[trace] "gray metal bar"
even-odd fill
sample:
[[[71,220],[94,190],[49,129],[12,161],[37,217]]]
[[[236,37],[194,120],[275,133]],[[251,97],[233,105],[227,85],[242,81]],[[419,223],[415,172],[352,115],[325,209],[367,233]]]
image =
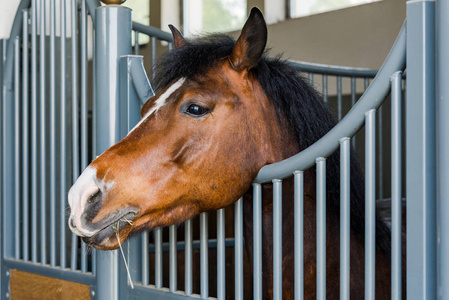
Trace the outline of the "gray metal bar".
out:
[[[378,129],[377,138],[377,143],[378,150],[377,157],[378,163],[377,161],[378,169],[378,182],[377,184],[378,188],[377,195],[376,199],[382,199],[384,198],[383,185],[383,120],[383,110],[382,106],[380,106],[377,111],[377,117],[378,121],[377,126],[378,126],[377,131]]]
[[[46,133],[46,86],[46,59],[45,55],[46,51],[46,34],[45,30],[46,24],[45,11],[45,0],[41,0],[40,13],[40,52],[39,50],[40,58],[40,74],[39,72],[40,80],[40,100],[39,98],[40,104],[40,159],[40,227],[41,263],[47,263],[47,238],[46,240],[47,232],[46,227],[47,220],[46,216],[47,186],[46,149],[46,140],[47,142]]]
[[[158,288],[162,288],[163,282],[163,261],[162,240],[162,229],[157,227],[154,231],[155,251],[155,287]]]
[[[375,128],[375,117],[376,111],[373,109],[366,113],[365,136],[365,299],[375,300],[375,219],[375,191],[376,187],[375,180],[375,162],[376,158],[375,153],[376,139]]]
[[[225,247],[228,248],[234,248],[236,244],[235,240],[232,236],[232,238],[226,238],[225,241]],[[210,239],[209,237],[208,242],[208,248],[209,250],[218,248],[217,247],[217,239]],[[178,241],[176,245],[177,252],[178,251],[185,251],[186,247],[186,245],[185,241]],[[169,242],[163,242],[162,245],[162,252],[169,252],[170,248],[170,246]],[[200,245],[200,240],[195,240],[193,241],[192,242],[192,249],[196,250],[201,248]],[[156,248],[154,244],[150,244],[149,247],[149,253],[155,253]]]
[[[16,259],[20,259],[20,195],[21,197],[20,188],[20,163],[19,159],[20,151],[20,91],[20,40],[18,35],[14,40],[14,47],[15,51],[14,56],[14,122],[14,147],[15,151],[14,156],[14,199],[10,199],[14,201],[14,240],[15,248],[14,255]]]
[[[79,175],[79,145],[78,141],[79,137],[78,128],[79,121],[78,120],[78,41],[77,43],[78,37],[78,0],[71,0],[71,41],[72,45],[71,50],[71,84],[72,114],[71,118],[72,128],[72,134],[71,138],[72,142],[72,155],[71,159],[72,163],[72,181],[75,182]],[[77,265],[78,237],[72,233],[71,242],[71,269],[76,271]]]
[[[438,161],[436,178],[437,182],[437,202],[439,242],[438,255],[438,292],[440,299],[444,299],[444,295],[449,295],[449,285],[445,283],[449,282],[449,218],[446,218],[449,214],[449,184],[449,167],[449,142],[448,138],[449,126],[449,120],[447,117],[449,114],[449,87],[447,83],[449,82],[449,41],[447,33],[449,30],[449,20],[446,15],[449,10],[449,2],[445,1],[437,1],[436,4],[437,61],[436,83],[437,89],[436,93],[437,121],[437,155],[436,160]]]
[[[224,208],[217,210],[217,299],[225,299],[226,291],[225,262],[226,264],[225,255],[225,213]]]
[[[141,59],[131,59],[129,63],[129,71],[131,75],[132,81],[139,100],[141,106],[143,106],[148,99],[154,96],[154,92],[149,81],[144,68],[143,61],[143,56],[131,56],[134,57],[138,57]]]
[[[135,31],[134,32],[134,38],[135,36],[134,40],[135,42],[134,53],[135,55],[139,55],[140,50],[139,39],[139,32]]]
[[[243,290],[244,286],[243,269],[243,200],[241,197],[234,205],[234,231],[235,245],[234,249],[235,253],[235,270],[234,274],[235,282],[235,292],[234,299],[239,300],[243,300]]]
[[[169,258],[169,269],[170,267],[169,276],[169,285],[170,291],[174,292],[177,291],[177,246],[177,238],[176,225],[171,225],[169,228],[169,241],[170,245]]]
[[[308,75],[309,85],[313,86],[313,73],[309,72]]]
[[[392,77],[391,108],[391,176],[392,180],[391,185],[391,196],[392,200],[391,216],[392,224],[391,228],[392,242],[391,258],[392,263],[391,272],[392,286],[391,295],[392,299],[401,299],[402,297],[402,237],[402,145],[402,131],[401,127],[402,121],[402,72],[398,71]]]
[[[50,200],[50,263],[52,267],[56,266],[56,41],[55,36],[56,24],[56,15],[55,0],[51,0],[50,3],[50,77],[50,132],[50,150],[49,148],[50,156],[49,158],[50,162],[50,182],[49,186]]]
[[[328,76],[327,74],[323,74],[322,79],[322,88],[323,100],[326,104],[328,101]]]
[[[156,41],[157,43],[156,37],[152,36],[151,39],[151,54],[152,70],[151,75],[152,73],[152,77],[153,81],[155,77],[156,67],[155,69],[157,59],[157,55],[156,51],[157,47],[156,46]]]
[[[340,141],[340,299],[350,299],[350,138],[342,138]]]
[[[209,297],[209,285],[208,272],[209,268],[208,259],[208,212],[204,212],[199,215],[200,221],[200,284],[201,298],[205,299]]]
[[[340,121],[342,117],[342,80],[341,76],[338,76],[337,79],[337,95],[338,113],[338,120]]]
[[[152,37],[169,42],[173,41],[171,34],[170,34],[159,29],[154,27],[145,25],[135,22],[132,23],[132,28],[133,30],[149,36]]]
[[[273,298],[278,300],[282,299],[282,235],[282,181],[274,178],[273,183]]]
[[[96,100],[96,114],[95,118],[97,134],[96,135],[96,155],[102,154],[105,150],[118,141],[120,137],[120,132],[119,95],[118,72],[120,56],[124,55],[131,54],[131,10],[122,6],[100,6],[95,11],[95,56],[96,60],[94,74],[95,72]],[[117,250],[105,252],[96,251],[96,263],[97,295],[99,299],[118,299],[119,273],[119,267]],[[115,26],[110,26],[110,24],[115,24]]]
[[[436,285],[437,279],[436,243],[437,239],[436,230],[436,173],[435,102],[435,5],[435,1],[412,1],[407,3],[407,77],[406,122],[406,175],[407,215],[407,296],[422,299],[437,299]]]
[[[66,169],[67,154],[66,144],[67,140],[66,133],[66,128],[67,124],[66,117],[66,103],[67,99],[66,94],[66,58],[67,60],[66,51],[66,1],[61,1],[60,6],[60,75],[60,128],[60,174],[60,209],[59,213],[60,221],[60,265],[62,269],[66,268],[66,229],[67,224],[66,219],[67,191],[66,182],[67,178]]]
[[[235,292],[234,299],[239,300],[243,300],[243,198],[240,198],[234,205],[234,239],[235,243],[234,248],[234,261],[235,265],[234,270],[234,290]]]
[[[186,295],[191,295],[192,293],[192,219],[190,219],[185,222],[185,291]]]
[[[295,278],[295,290],[294,294],[295,296],[295,300],[300,300],[304,299],[304,251],[303,247],[304,215],[304,175],[303,171],[294,171],[294,219],[295,217],[294,226],[294,241],[295,245],[294,249],[295,253],[294,255],[295,259],[295,272],[294,270]]]
[[[264,166],[259,172],[255,180],[256,183],[268,182],[274,178],[285,178],[289,176],[296,170],[304,170],[312,166],[317,156],[327,157],[335,151],[339,145],[339,139],[343,137],[351,137],[360,129],[364,122],[364,116],[365,112],[372,108],[377,108],[382,102],[389,91],[389,78],[395,71],[403,69],[405,64],[405,29],[403,27],[389,55],[377,76],[366,92],[347,115],[343,118],[341,122],[331,130],[321,139],[306,149],[302,150],[300,153],[282,161],[274,164]]]
[[[255,300],[262,300],[262,190],[260,184],[253,184],[253,252],[253,294]]]
[[[317,206],[316,210],[317,216],[317,286],[316,284],[317,292],[317,299],[326,299],[326,161],[324,157],[320,157],[316,159],[316,169],[317,173],[316,178],[316,196]]]
[[[80,114],[81,122],[80,121],[81,129],[81,168],[84,169],[88,164],[88,156],[87,152],[88,146],[87,118],[88,120],[87,103],[87,59],[88,61],[87,52],[87,20],[86,1],[81,1],[80,20],[80,26],[79,30],[80,36],[80,94],[81,110]],[[81,272],[87,272],[87,246],[85,243],[81,243]]]
[[[31,149],[37,149],[37,75],[37,0],[33,0],[31,10],[31,84]],[[36,264],[38,255],[37,250],[37,196],[37,151],[31,151],[31,252],[32,262]]]
[[[364,80],[364,88],[366,91],[369,86],[369,79],[367,76]]]
[[[353,107],[355,105],[356,101],[356,77],[351,77],[351,107]],[[352,147],[355,147],[355,136],[353,136],[352,139]]]
[[[22,105],[21,103],[22,111],[22,184],[23,182],[22,191],[22,216],[23,220],[22,233],[22,251],[24,261],[29,261],[29,180],[29,153],[28,149],[29,145],[29,135],[28,131],[29,109],[28,98],[29,86],[29,47],[29,31],[28,29],[29,13],[27,9],[22,10],[23,20],[22,26],[23,30],[22,39],[23,50],[22,55]]]
[[[320,64],[307,62],[295,61],[289,61],[289,65],[290,64],[302,72],[306,72],[318,74],[325,74],[333,76],[348,76],[363,77],[367,77],[372,78],[376,76],[377,72],[378,71],[370,69],[364,68],[357,68],[340,66]]]
[[[140,261],[142,265],[142,272],[141,276],[142,280],[142,285],[148,285],[149,283],[149,260],[148,253],[149,239],[149,235],[148,231],[146,231],[142,234],[141,247],[141,259]]]

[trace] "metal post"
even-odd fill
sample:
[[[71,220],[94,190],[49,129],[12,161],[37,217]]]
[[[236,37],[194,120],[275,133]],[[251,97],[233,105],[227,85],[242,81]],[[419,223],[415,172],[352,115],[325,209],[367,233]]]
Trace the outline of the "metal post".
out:
[[[119,140],[120,135],[119,92],[118,76],[119,74],[119,57],[123,55],[131,54],[131,10],[125,7],[117,6],[105,6],[99,7],[95,10],[95,55],[96,59],[94,72],[95,76],[96,95],[95,99],[96,103],[96,109],[95,124],[97,132],[96,137],[96,155],[100,154]],[[96,280],[97,286],[97,295],[98,299],[119,299],[119,268],[118,260],[119,256],[116,251],[96,252],[97,270]]]
[[[449,1],[437,1],[436,4],[436,40],[437,52],[436,77],[436,89],[437,124],[436,151],[438,164],[437,167],[437,206],[438,218],[437,216],[439,241],[438,250],[438,293],[439,299],[446,299],[449,295],[449,257],[449,220],[447,216],[449,215],[449,167],[449,120],[447,117],[449,113],[449,87],[447,83],[449,82],[449,37],[447,33],[449,29],[449,20],[446,13],[449,9]]]
[[[421,1],[407,1],[407,77],[406,122],[406,154],[407,238],[407,297],[411,299],[436,299],[436,199],[435,122],[435,36],[434,1]]]

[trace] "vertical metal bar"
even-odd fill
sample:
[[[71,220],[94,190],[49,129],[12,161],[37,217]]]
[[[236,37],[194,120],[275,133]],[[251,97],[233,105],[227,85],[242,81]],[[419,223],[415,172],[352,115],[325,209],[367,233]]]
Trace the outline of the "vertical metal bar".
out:
[[[295,255],[294,253],[295,261],[295,272],[294,270],[295,277],[294,282],[295,290],[294,294],[295,296],[295,300],[300,300],[304,299],[304,256],[303,241],[304,209],[304,176],[303,171],[295,171],[294,174],[294,239],[295,246],[294,247]]]
[[[322,80],[323,82],[322,92],[323,94],[323,100],[327,105],[328,99],[328,76],[327,74],[323,74]]]
[[[173,292],[177,290],[177,238],[176,225],[171,225],[169,228],[169,269],[170,267],[169,276],[169,287],[171,292]]]
[[[60,6],[60,81],[60,154],[60,213],[59,211],[60,219],[60,265],[62,269],[66,268],[66,200],[66,178],[67,180],[66,167],[67,156],[66,149],[66,144],[67,140],[66,135],[66,128],[67,124],[66,119],[66,103],[67,99],[66,94],[66,20],[66,1],[61,1]]]
[[[309,72],[308,75],[309,85],[313,86],[313,73]]]
[[[154,231],[155,251],[155,287],[158,288],[162,288],[163,284],[163,260],[162,239],[162,229],[157,227]]]
[[[391,97],[391,148],[391,176],[392,180],[391,185],[392,210],[391,212],[392,228],[391,232],[392,236],[392,248],[391,252],[392,258],[391,276],[392,284],[391,295],[392,299],[402,299],[402,251],[401,247],[402,243],[402,161],[402,131],[401,127],[402,119],[401,115],[402,111],[401,103],[402,101],[402,72],[400,71],[394,74],[391,79],[392,86]]]
[[[80,115],[81,119],[81,167],[84,168],[88,165],[88,157],[87,152],[88,146],[87,117],[88,119],[87,104],[87,43],[87,21],[86,2],[81,0],[80,23],[80,61],[80,77],[80,91],[81,113]],[[81,272],[87,272],[87,247],[85,243],[81,243]]]
[[[355,104],[356,100],[356,79],[355,77],[351,77],[351,106],[352,108]],[[352,147],[356,148],[355,147],[355,141],[356,137],[354,135],[352,138]]]
[[[138,55],[140,51],[139,38],[139,33],[138,31],[134,31],[134,37],[135,45],[134,49],[135,55]]]
[[[350,138],[345,137],[340,140],[340,299],[350,299]]]
[[[18,260],[20,257],[20,187],[20,163],[19,159],[20,153],[20,112],[19,110],[20,94],[20,41],[19,36],[17,36],[14,41],[14,111],[14,146],[15,150],[14,159],[14,228],[14,235],[15,253],[14,257]]]
[[[120,126],[121,122],[119,110],[120,99],[119,80],[119,61],[121,56],[131,54],[131,10],[121,6],[100,6],[95,11],[95,56],[96,60],[95,64],[94,77],[96,89],[95,102],[96,100],[96,109],[95,124],[97,133],[96,136],[96,155],[99,155],[118,141],[120,136]],[[96,275],[97,297],[100,299],[109,299],[114,300],[119,299],[119,274],[120,272],[117,251],[102,252],[96,251]],[[88,148],[85,145],[84,151]]]
[[[200,286],[201,292],[201,297],[204,299],[209,297],[209,287],[208,270],[209,272],[208,263],[208,212],[204,212],[200,214],[200,258],[200,266],[201,282]]]
[[[407,3],[407,78],[406,121],[406,164],[407,226],[407,276],[407,295],[412,295],[422,299],[437,299],[437,278],[436,243],[437,239],[436,226],[436,162],[435,90],[435,1],[412,1]]]
[[[72,95],[71,94],[72,102],[72,138],[71,136],[72,144],[72,155],[71,159],[72,163],[72,181],[75,182],[79,175],[79,143],[78,141],[79,137],[78,128],[79,124],[78,115],[78,41],[78,29],[78,0],[71,0],[71,41],[72,45],[71,50],[71,66],[72,72],[71,77],[72,81],[71,85]],[[72,233],[71,248],[71,269],[76,271],[78,256],[78,237]]]
[[[260,184],[253,184],[253,252],[254,250],[253,257],[254,267],[253,274],[253,292],[255,300],[262,300],[262,192]]]
[[[225,213],[224,208],[217,210],[217,299],[225,299],[226,292],[225,261],[226,263],[225,256]]]
[[[377,111],[378,123],[378,135],[377,139],[378,145],[378,153],[377,157],[378,161],[378,185],[377,183],[378,188],[377,195],[376,199],[383,199],[383,125],[382,118],[383,120],[382,111],[382,106],[380,106]]]
[[[192,290],[192,232],[193,234],[192,225],[192,219],[190,219],[185,222],[185,291],[186,295],[191,295],[193,291]]]
[[[149,235],[148,231],[146,231],[142,234],[141,247],[141,255],[142,272],[141,276],[142,280],[142,285],[148,285],[149,283],[149,264],[148,253],[149,239]]]
[[[278,300],[282,299],[282,181],[278,179],[274,179],[273,182],[273,298]]]
[[[340,121],[342,117],[342,80],[341,76],[337,76],[337,94],[338,112],[338,120]]]
[[[438,295],[449,295],[449,285],[445,283],[449,282],[449,218],[446,218],[449,214],[449,185],[447,184],[449,181],[449,159],[449,120],[447,117],[449,114],[449,87],[447,83],[449,82],[449,38],[447,34],[449,27],[449,20],[446,16],[449,6],[448,1],[436,1],[436,8],[437,55],[436,84],[437,88],[435,97],[437,110],[436,116],[437,124],[436,132],[437,132],[436,140],[438,141],[436,152],[437,154],[436,161],[438,161],[436,177],[437,183],[437,195],[436,193],[437,203],[438,221],[439,243],[437,251],[438,255]]]
[[[46,228],[46,224],[47,220],[46,215],[47,188],[46,147],[46,87],[46,56],[45,58],[46,50],[46,19],[45,17],[46,13],[45,0],[41,0],[40,21],[40,99],[40,165],[40,226],[41,232],[40,236],[41,254],[41,263],[44,264],[47,262],[47,241],[46,237],[47,233]]]
[[[31,61],[32,65],[31,76],[31,127],[31,149],[34,149],[31,152],[31,255],[33,263],[37,263],[37,255],[38,257],[37,248],[37,194],[37,144],[37,0],[32,0],[31,13]]]
[[[29,223],[29,167],[29,135],[28,131],[29,107],[28,101],[29,83],[28,75],[29,69],[28,63],[29,53],[29,33],[28,29],[29,15],[28,10],[22,10],[23,23],[22,42],[23,51],[22,54],[22,150],[22,207],[22,216],[23,220],[22,233],[22,239],[23,261],[29,261],[29,229],[28,231]]]
[[[365,299],[375,300],[375,220],[375,187],[375,151],[376,138],[375,115],[376,111],[373,109],[365,113],[365,193]]]
[[[235,250],[235,275],[234,273],[235,281],[235,295],[234,299],[239,300],[243,300],[243,279],[244,281],[243,274],[243,200],[241,197],[234,205],[234,228]]]
[[[50,182],[49,187],[50,191],[50,264],[52,267],[56,266],[56,191],[56,118],[56,44],[55,37],[56,21],[55,0],[51,0],[50,3],[50,77],[50,142],[50,150],[49,148],[50,156],[49,158],[50,162]]]
[[[155,77],[156,67],[155,69],[157,57],[156,48],[157,50],[156,44],[157,40],[155,37],[151,37],[151,52],[152,70],[152,77],[153,81]]]
[[[317,172],[316,179],[317,219],[317,299],[326,299],[326,161],[324,157],[320,157],[316,159],[316,168]]]
[[[364,80],[364,89],[366,90],[368,87],[370,83],[369,84],[369,79],[367,76]]]

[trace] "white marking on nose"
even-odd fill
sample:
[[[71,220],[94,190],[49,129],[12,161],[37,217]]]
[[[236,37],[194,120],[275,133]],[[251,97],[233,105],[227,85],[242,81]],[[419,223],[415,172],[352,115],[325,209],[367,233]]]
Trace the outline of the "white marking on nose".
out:
[[[155,113],[166,104],[167,99],[177,90],[182,86],[185,81],[186,78],[180,78],[180,79],[168,88],[155,102],[155,104],[147,113],[137,124],[128,134],[128,135],[135,129],[141,125],[148,117],[154,113]]]
[[[95,183],[96,173],[96,169],[89,166],[84,171],[76,181],[74,185],[71,188],[68,194],[68,200],[71,211],[71,216],[68,220],[73,219],[76,227],[75,231],[69,222],[70,227],[75,234],[82,236],[91,236],[96,233],[82,228],[81,223],[81,217],[87,202],[90,196],[96,193],[101,188]]]

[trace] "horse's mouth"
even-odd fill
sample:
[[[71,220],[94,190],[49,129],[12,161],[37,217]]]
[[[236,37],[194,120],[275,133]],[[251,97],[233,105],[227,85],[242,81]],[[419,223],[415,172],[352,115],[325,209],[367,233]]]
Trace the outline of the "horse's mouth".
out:
[[[89,246],[101,250],[113,250],[119,248],[123,243],[131,232],[133,228],[133,220],[136,218],[137,214],[133,212],[129,212],[115,221],[106,226],[93,235],[88,237],[82,237],[82,240]]]

